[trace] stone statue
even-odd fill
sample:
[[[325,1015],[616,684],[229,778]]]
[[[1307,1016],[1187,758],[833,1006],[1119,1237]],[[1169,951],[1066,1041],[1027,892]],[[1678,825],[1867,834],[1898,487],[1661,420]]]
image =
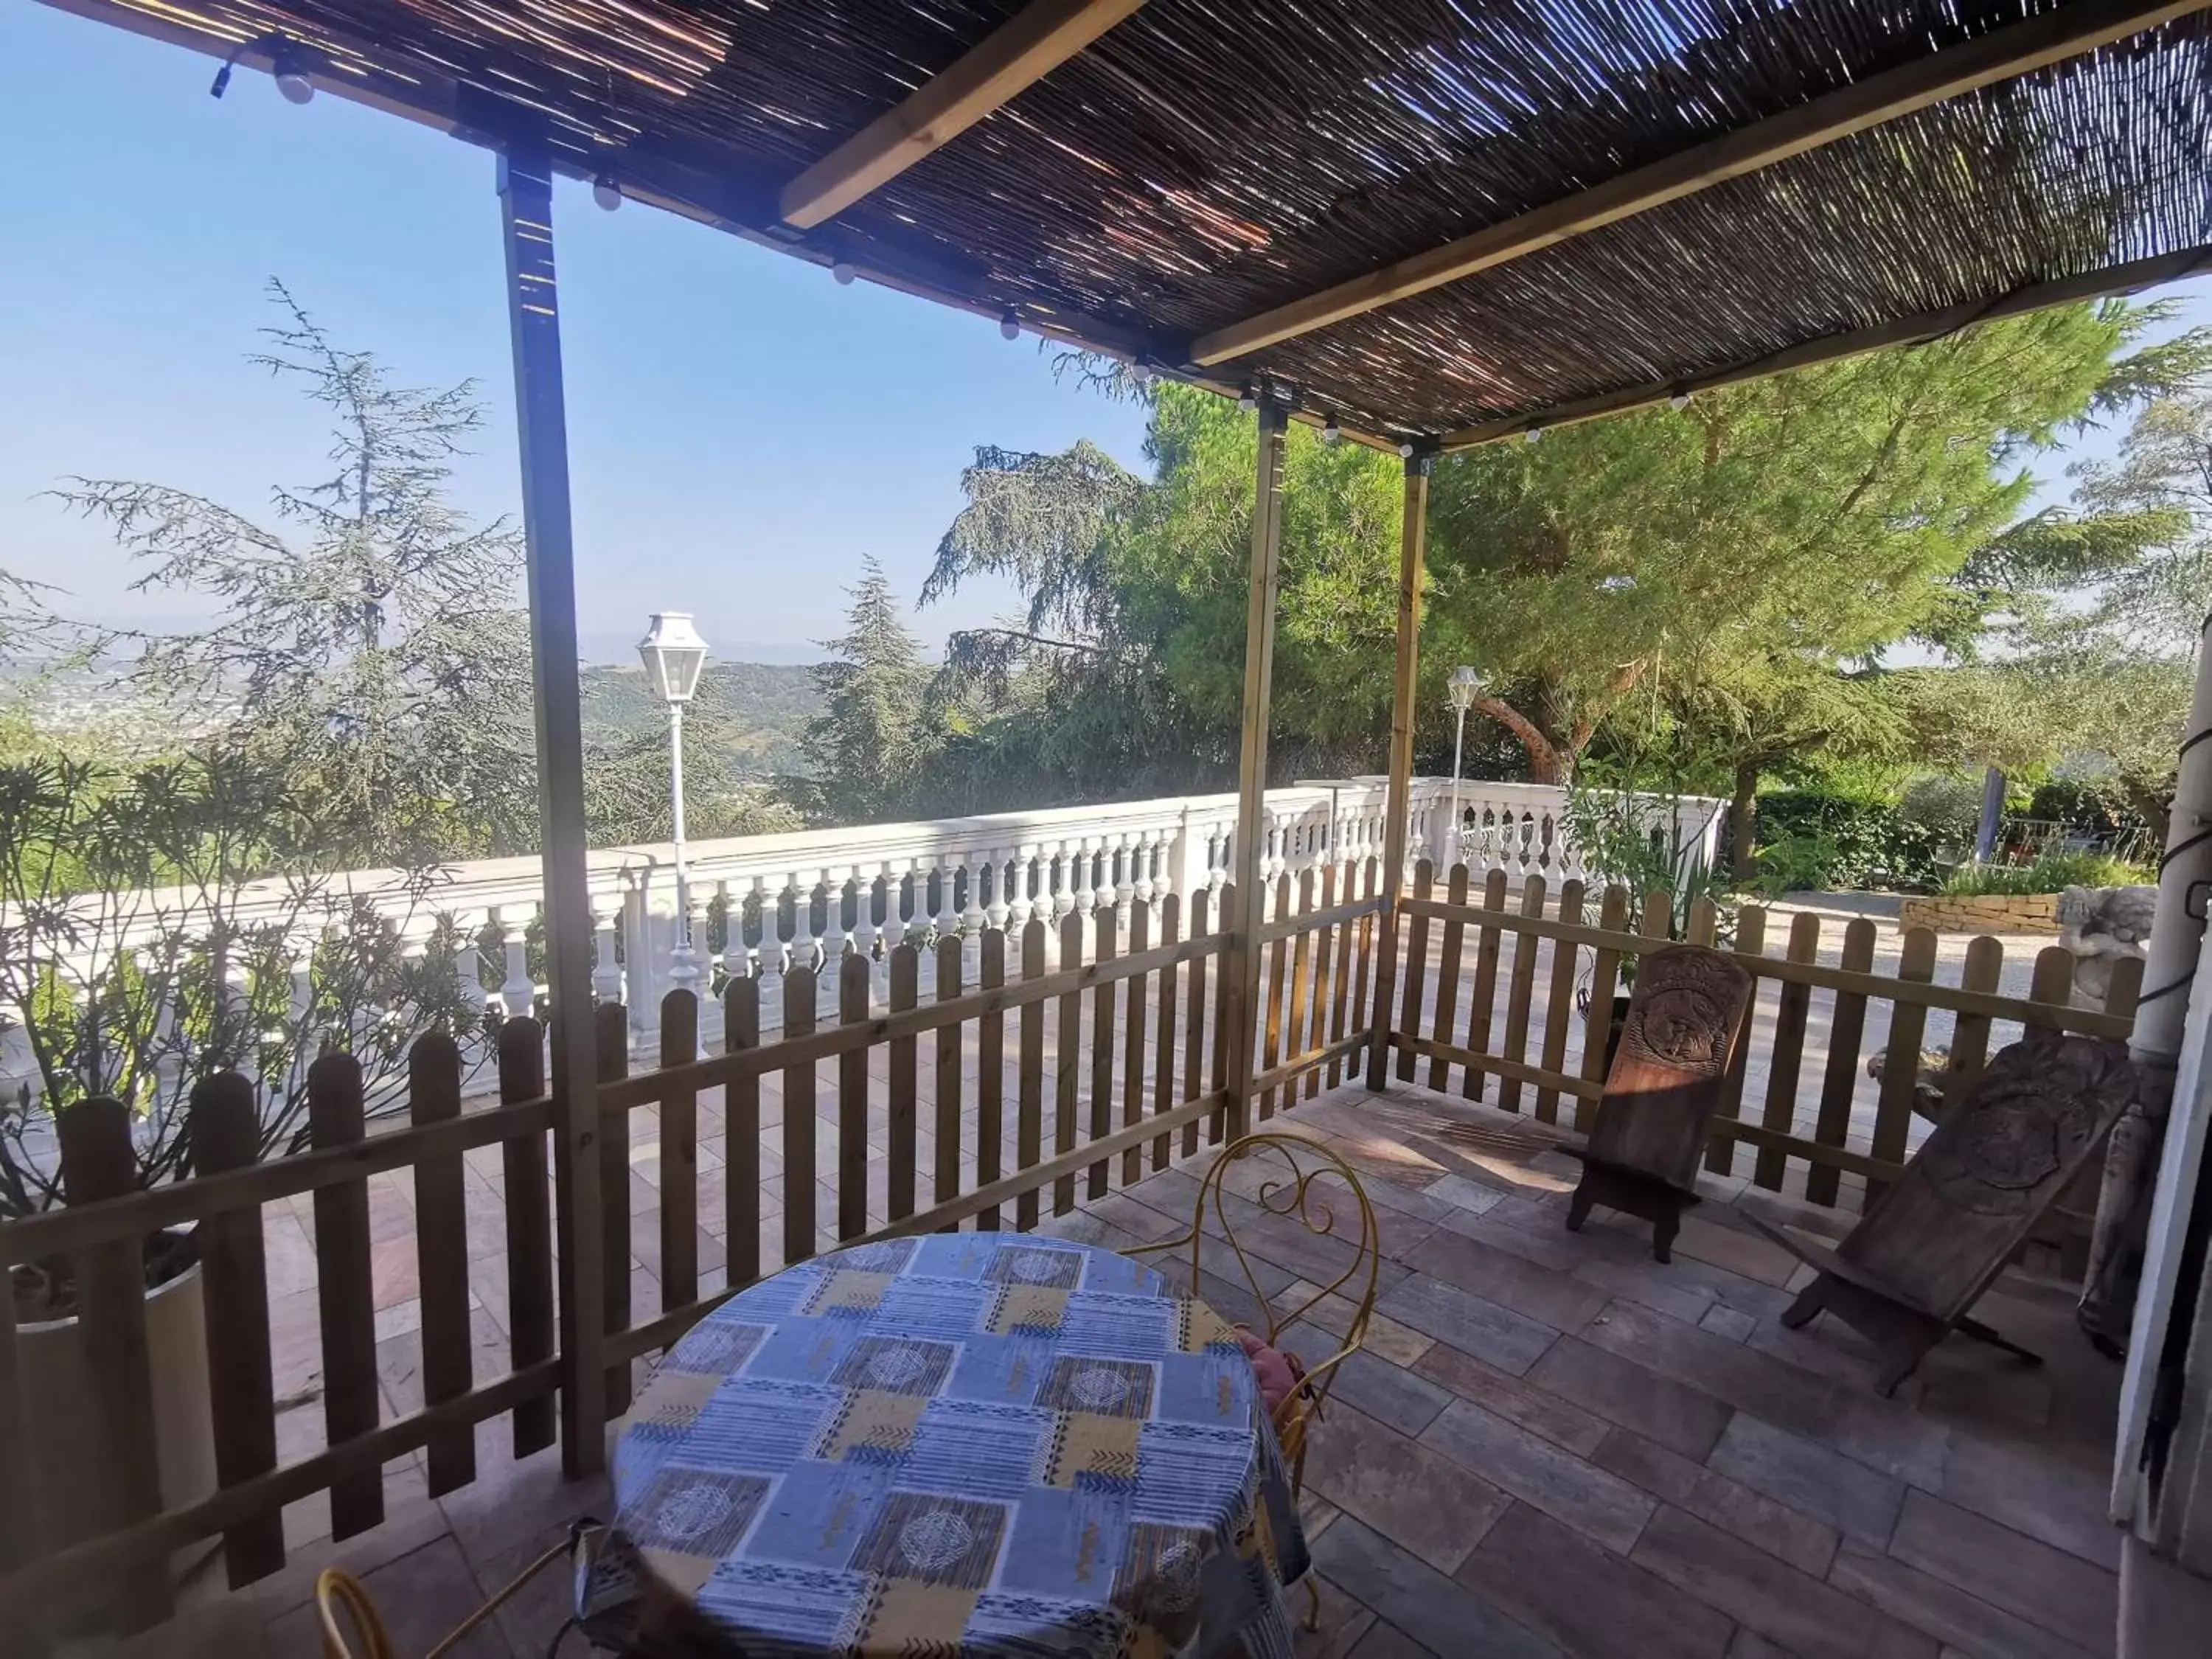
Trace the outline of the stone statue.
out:
[[[2067,887],[2060,896],[2057,908],[2061,945],[2075,956],[2075,1000],[2085,1005],[2102,1006],[2117,963],[2128,957],[2144,958],[2156,902],[2156,887],[2144,885],[2109,888]]]

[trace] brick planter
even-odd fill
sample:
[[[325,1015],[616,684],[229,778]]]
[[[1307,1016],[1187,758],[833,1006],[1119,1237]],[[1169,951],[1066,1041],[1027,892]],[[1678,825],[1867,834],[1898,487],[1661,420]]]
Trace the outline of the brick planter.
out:
[[[1899,921],[1902,927],[1926,927],[1938,933],[1972,933],[2056,934],[2059,930],[2057,918],[2058,894],[1961,896],[1935,896],[1906,897],[1902,902]]]

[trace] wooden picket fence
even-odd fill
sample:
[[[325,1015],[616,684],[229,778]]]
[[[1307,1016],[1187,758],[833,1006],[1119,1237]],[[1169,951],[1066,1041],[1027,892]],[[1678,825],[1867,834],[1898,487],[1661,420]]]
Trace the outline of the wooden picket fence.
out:
[[[556,1206],[569,1202],[548,1154],[555,1120],[538,1021],[518,1018],[498,1031],[497,1102],[467,1102],[456,1044],[427,1034],[410,1050],[407,1122],[368,1125],[359,1066],[347,1054],[325,1055],[309,1073],[308,1150],[257,1164],[252,1085],[231,1073],[205,1079],[190,1097],[190,1178],[134,1191],[131,1114],[117,1101],[87,1101],[60,1115],[66,1208],[0,1226],[0,1265],[70,1259],[112,1468],[93,1473],[111,1496],[92,1536],[48,1539],[40,1519],[12,1304],[0,1298],[0,1628],[37,1642],[89,1616],[134,1631],[167,1615],[173,1553],[219,1535],[234,1587],[285,1565],[284,1506],[328,1491],[332,1537],[343,1540],[384,1521],[384,1466],[419,1449],[434,1497],[475,1480],[477,1425],[506,1415],[518,1458],[553,1444],[563,1376],[554,1255]],[[890,952],[887,1008],[871,1006],[872,963],[855,955],[837,963],[838,1019],[817,1025],[816,973],[802,966],[782,976],[783,1029],[762,1042],[759,980],[741,977],[725,988],[722,1053],[696,1058],[699,1005],[688,991],[662,1003],[660,1066],[629,1074],[627,1011],[602,1004],[597,1033],[608,1413],[628,1406],[634,1366],[763,1270],[763,1193],[779,1196],[783,1262],[836,1242],[963,1226],[1026,1228],[1152,1171],[1236,1128],[1223,1031],[1227,936],[1212,927],[1212,895],[1131,904],[1062,919],[1058,963],[1048,969],[1043,922]],[[1380,887],[1371,860],[1280,879],[1256,937],[1264,961],[1254,1091],[1260,1116],[1343,1076],[1370,1038],[1365,1015]],[[141,1250],[150,1233],[197,1225],[219,1488],[211,1497],[164,1510],[155,1452]],[[325,1449],[280,1465],[263,1209],[311,1194]],[[402,1170],[411,1176],[420,1310],[422,1407],[394,1414],[380,1388],[369,1180]],[[464,1154],[500,1148],[507,1310],[506,1371],[482,1376],[471,1318]],[[648,1104],[657,1114],[641,1139],[661,1160],[658,1309],[632,1307],[629,1119]],[[697,1242],[702,1095],[721,1091],[723,1282],[707,1294]],[[763,1182],[760,1137],[763,1079],[781,1095],[781,1175]],[[830,1204],[817,1204],[817,1115],[826,1062],[835,1127]],[[870,1212],[870,1138],[878,1102],[885,1124],[883,1209]],[[919,1153],[925,1121],[934,1140],[926,1170]],[[965,983],[965,948],[981,969]]]
[[[1856,1202],[1899,1172],[1912,1145],[1919,1066],[1931,1012],[1948,1011],[1954,1024],[1940,1086],[1945,1107],[1960,1099],[1981,1074],[1998,1024],[2125,1039],[2140,988],[2140,963],[2121,964],[2100,1008],[2074,1006],[2073,956],[2055,945],[2037,954],[2027,998],[2001,996],[2004,942],[1986,935],[1968,943],[1958,985],[1937,983],[1938,938],[1925,927],[1906,931],[1894,974],[1874,972],[1878,928],[1866,918],[1843,924],[1838,963],[1822,963],[1823,918],[1801,910],[1790,919],[1781,956],[1767,954],[1769,912],[1751,903],[1735,911],[1732,939],[1722,938],[1723,911],[1708,899],[1691,907],[1683,936],[1691,943],[1726,947],[1758,980],[1752,1018],[1724,1085],[1706,1161],[1714,1174],[1735,1174],[1741,1146],[1750,1147],[1749,1181],[1826,1207]],[[1609,1014],[1625,958],[1668,942],[1674,925],[1673,897],[1662,890],[1636,898],[1617,885],[1595,896],[1596,926],[1588,925],[1593,896],[1576,879],[1550,889],[1541,875],[1528,876],[1514,892],[1504,871],[1490,871],[1474,896],[1465,866],[1450,870],[1439,899],[1432,866],[1417,865],[1411,897],[1403,902],[1403,1006],[1389,1037],[1399,1079],[1425,1083],[1492,1104],[1584,1133],[1603,1087]],[[1869,1009],[1887,1006],[1883,1073],[1869,1112],[1855,1109],[1865,1063]],[[1816,1078],[1805,1075],[1808,1030],[1826,1033],[1826,1055]],[[1748,1089],[1753,1058],[1765,1061],[1762,1087]],[[1539,982],[1546,987],[1540,1027],[1532,1014]],[[1461,1001],[1471,952],[1471,987]]]

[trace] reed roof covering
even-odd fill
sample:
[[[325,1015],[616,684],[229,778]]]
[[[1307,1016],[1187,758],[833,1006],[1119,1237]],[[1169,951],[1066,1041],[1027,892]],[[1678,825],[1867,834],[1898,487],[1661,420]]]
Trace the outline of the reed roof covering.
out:
[[[1911,337],[2039,299],[2118,289],[2193,270],[2212,234],[2212,25],[2190,7],[2165,7],[2153,27],[1967,91],[1425,291],[1198,367],[1199,346],[1256,315],[1784,117],[1943,54],[2063,18],[2154,11],[2068,0],[1149,0],[930,153],[809,229],[783,222],[779,191],[1023,12],[1020,0],[59,0],[67,8],[222,54],[281,33],[317,53],[319,83],[488,143],[538,137],[574,172],[615,176],[628,193],[874,278],[1225,385],[1271,376],[1369,435],[1462,442],[1771,365],[1833,337]]]

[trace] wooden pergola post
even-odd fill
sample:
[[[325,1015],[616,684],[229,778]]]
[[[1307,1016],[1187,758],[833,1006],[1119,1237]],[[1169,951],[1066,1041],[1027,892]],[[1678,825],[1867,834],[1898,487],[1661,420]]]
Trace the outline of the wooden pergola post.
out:
[[[1280,488],[1288,410],[1263,389],[1259,400],[1255,492],[1253,509],[1237,817],[1233,845],[1233,904],[1221,923],[1230,938],[1220,970],[1230,976],[1219,1041],[1228,1046],[1229,1138],[1238,1138],[1249,1130],[1255,1059],[1255,1016],[1259,1003],[1261,957],[1258,933],[1267,915],[1262,881],[1268,728],[1280,553]]]
[[[588,897],[574,560],[556,284],[551,227],[551,162],[544,145],[512,146],[499,160],[498,178],[514,370],[532,646],[551,1036],[550,1093],[554,1105],[562,1465],[571,1480],[599,1473],[605,1467],[605,1377],[603,1286],[606,1271],[599,1158],[599,1126],[592,998],[593,927]]]
[[[1390,1015],[1395,1002],[1399,933],[1399,901],[1403,884],[1410,813],[1410,786],[1418,677],[1421,592],[1424,579],[1425,528],[1430,482],[1435,460],[1433,453],[1416,453],[1406,463],[1396,631],[1396,645],[1386,807],[1380,937],[1366,1068],[1368,1088],[1382,1089],[1389,1070]]]

